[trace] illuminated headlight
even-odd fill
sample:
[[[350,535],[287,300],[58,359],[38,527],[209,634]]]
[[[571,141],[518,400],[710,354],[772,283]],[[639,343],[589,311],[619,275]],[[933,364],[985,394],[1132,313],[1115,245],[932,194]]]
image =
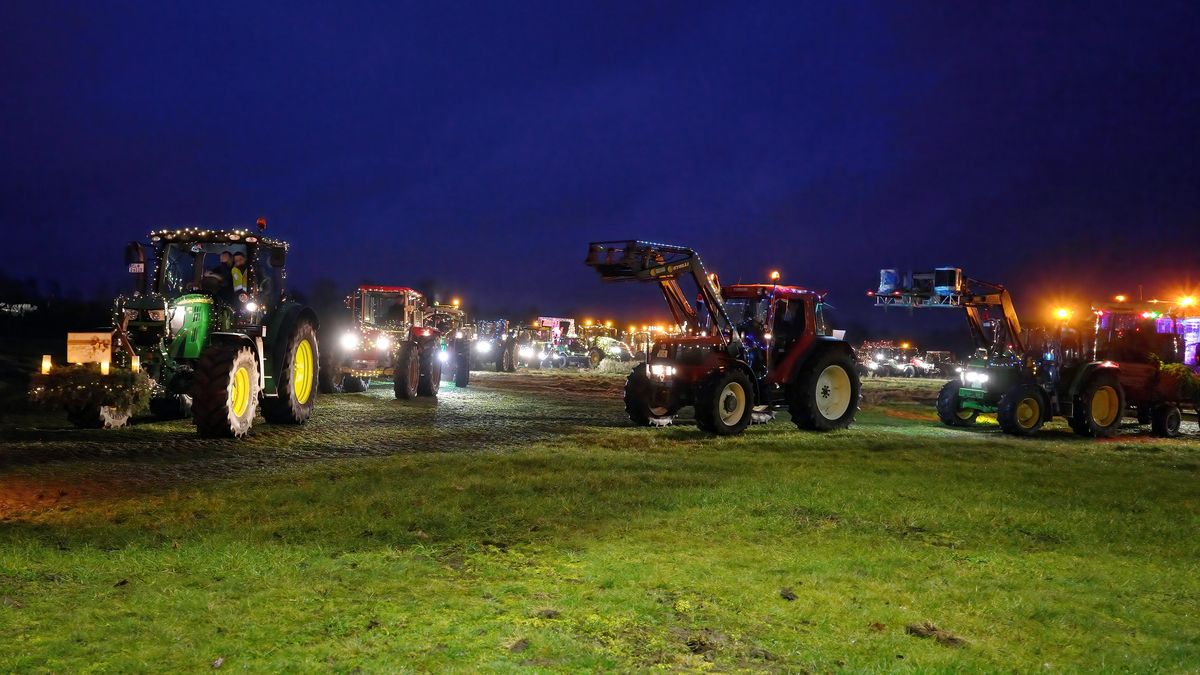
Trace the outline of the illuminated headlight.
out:
[[[244,310],[249,313],[253,313],[258,311],[259,306],[255,301],[250,301],[245,303]]]
[[[872,361],[867,363],[866,366],[869,370],[876,370],[880,367],[879,366],[878,364]]]
[[[139,317],[139,310],[135,309],[124,309],[123,312],[125,319],[129,321],[136,321]]]
[[[880,361],[884,360],[885,356],[883,353],[876,353],[874,356],[875,360]]]
[[[535,356],[535,352],[533,348],[527,346],[520,348],[518,353],[521,359],[531,359]]]
[[[449,360],[449,352],[442,350],[444,351],[439,351],[437,357],[439,361],[444,363]]]
[[[963,369],[960,365],[959,367],[955,367],[955,372],[958,373],[962,373],[963,371]]]
[[[492,346],[490,342],[483,341],[477,342],[475,347],[477,352],[484,354],[490,353]]]
[[[340,346],[346,350],[352,350],[358,348],[360,344],[360,338],[358,334],[354,333],[344,333],[340,339]]]
[[[463,337],[463,332],[460,330],[454,333],[455,340],[456,339],[462,339]]]
[[[674,366],[659,364],[654,364],[649,367],[651,375],[660,378],[672,377],[676,373],[676,369]]]
[[[385,335],[381,335],[376,338],[375,343],[375,348],[381,351],[385,351],[389,349],[391,345],[390,339]]]
[[[150,320],[155,321],[165,321],[167,316],[166,310],[148,310],[147,314]]]
[[[988,374],[974,371],[967,371],[963,373],[963,379],[965,383],[970,384],[982,385],[989,380]]]
[[[537,354],[537,358],[540,360],[545,359],[547,356],[547,352],[543,351],[539,351]]]

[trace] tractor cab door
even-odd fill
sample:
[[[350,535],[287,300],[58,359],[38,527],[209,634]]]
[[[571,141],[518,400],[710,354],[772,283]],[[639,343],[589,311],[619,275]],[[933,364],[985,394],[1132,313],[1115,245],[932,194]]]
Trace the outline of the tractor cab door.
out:
[[[806,309],[807,304],[802,298],[776,299],[773,309],[772,330],[772,339],[769,350],[769,362],[772,368],[781,363],[790,347],[800,338],[804,335],[808,321]]]
[[[272,308],[277,307],[282,299],[282,292],[283,270],[285,251],[281,248],[277,248],[266,246],[259,246],[255,254],[256,261],[251,278],[247,280],[251,287],[256,289],[256,295],[261,306]]]

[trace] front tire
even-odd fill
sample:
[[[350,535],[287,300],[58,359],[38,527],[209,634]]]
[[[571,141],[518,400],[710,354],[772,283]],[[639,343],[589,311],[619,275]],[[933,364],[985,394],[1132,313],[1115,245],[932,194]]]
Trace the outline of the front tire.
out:
[[[861,383],[854,370],[854,363],[850,356],[835,350],[826,350],[806,364],[792,385],[789,395],[789,411],[794,423],[802,430],[828,431],[848,428],[853,421],[857,412]]]
[[[208,347],[201,355],[196,367],[192,393],[193,405],[193,421],[200,436],[208,438],[240,438],[250,430],[258,404],[259,394],[258,362],[251,347],[241,345],[219,344]]]
[[[678,408],[672,395],[668,401],[654,402],[654,388],[647,371],[648,364],[640,364],[628,375],[624,390],[624,405],[626,413],[634,424],[640,426],[665,426],[674,421]]]
[[[411,399],[417,396],[420,379],[420,366],[416,344],[411,342],[403,344],[398,353],[393,368],[394,392],[396,399]]]
[[[749,376],[742,370],[736,369],[716,374],[701,389],[696,398],[695,407],[697,423],[701,429],[719,435],[734,435],[741,434],[751,422],[754,403],[753,385]]]
[[[1041,390],[1036,386],[1028,384],[1021,384],[1012,388],[1001,397],[997,409],[997,419],[1002,430],[1010,435],[1031,436],[1035,435],[1044,423],[1046,406]]]
[[[1182,419],[1180,410],[1177,406],[1170,404],[1164,404],[1155,407],[1151,414],[1152,432],[1158,437],[1173,438],[1179,436]]]
[[[436,397],[440,389],[441,377],[441,362],[437,357],[436,345],[431,345],[422,350],[419,357],[420,369],[420,376],[417,393],[419,396],[430,397]]]
[[[281,355],[277,355],[280,365],[276,396],[265,398],[262,403],[262,413],[267,422],[274,424],[303,424],[311,417],[317,397],[319,351],[315,327],[308,320],[301,320],[297,324]]]
[[[1080,435],[1099,438],[1111,437],[1117,433],[1122,419],[1125,406],[1125,398],[1123,390],[1116,375],[1110,372],[1099,372],[1091,376],[1079,396],[1079,400],[1074,407],[1074,418],[1072,428]]]
[[[979,411],[971,409],[962,409],[959,395],[960,383],[956,380],[951,380],[946,383],[939,392],[936,408],[939,419],[943,424],[953,427],[965,427],[974,425]]]

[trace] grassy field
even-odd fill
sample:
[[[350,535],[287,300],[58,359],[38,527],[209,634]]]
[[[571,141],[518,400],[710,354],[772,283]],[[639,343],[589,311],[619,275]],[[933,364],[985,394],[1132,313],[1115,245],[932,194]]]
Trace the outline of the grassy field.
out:
[[[0,433],[0,671],[287,670],[736,670],[1197,671],[1200,660],[1200,436],[1163,441],[1132,430],[1103,443],[1078,439],[1056,422],[1036,441],[1004,437],[990,424],[964,433],[939,426],[927,404],[938,383],[869,380],[864,410],[853,430],[825,435],[797,432],[785,415],[734,440],[707,437],[688,422],[657,431],[626,426],[619,402],[619,377],[482,373],[468,390],[445,389],[438,402],[394,402],[389,388],[321,399],[315,418],[304,428],[257,427],[244,443],[199,441],[187,422],[143,423],[121,431],[76,431],[47,416],[9,416]]]

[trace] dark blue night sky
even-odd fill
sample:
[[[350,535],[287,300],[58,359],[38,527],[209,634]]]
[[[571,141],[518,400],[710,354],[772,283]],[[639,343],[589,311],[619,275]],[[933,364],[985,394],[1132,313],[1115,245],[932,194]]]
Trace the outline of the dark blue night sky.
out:
[[[1149,295],[1200,282],[1200,2],[867,3],[269,3],[60,3],[7,1],[0,8],[0,225],[9,246],[5,274],[60,279],[82,289],[121,282],[121,244],[156,227],[178,224],[244,225],[265,214],[275,234],[294,242],[290,276],[301,288],[327,276],[348,287],[362,280],[413,284],[434,278],[480,307],[619,314],[627,301],[665,315],[655,289],[604,287],[582,263],[587,240],[633,236],[693,245],[725,279],[757,279],[779,266],[787,281],[832,289],[834,302],[853,320],[880,320],[863,295],[883,266],[961,265],[969,274],[1010,284],[1028,312],[1050,295],[1103,296],[1145,284]]]

